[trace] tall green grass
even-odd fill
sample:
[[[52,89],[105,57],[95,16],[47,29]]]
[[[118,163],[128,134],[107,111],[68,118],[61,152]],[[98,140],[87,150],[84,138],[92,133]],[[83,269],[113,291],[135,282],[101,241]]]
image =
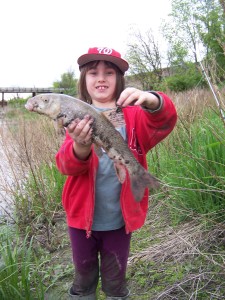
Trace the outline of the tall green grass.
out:
[[[44,286],[42,283],[42,275],[39,270],[39,264],[36,263],[37,260],[35,256],[35,253],[32,248],[32,238],[29,242],[27,235],[24,239],[22,243],[17,234],[13,228],[10,230],[5,231],[1,230],[0,234],[0,299],[5,300],[14,299],[21,300],[44,299]]]
[[[225,220],[225,130],[222,122],[217,114],[211,110],[207,110],[201,116],[192,123],[187,122],[184,120],[180,119],[176,128],[169,138],[154,149],[149,156],[149,161],[150,167],[162,180],[165,183],[164,190],[167,196],[170,200],[168,202],[175,218],[179,220],[200,214],[216,222]]]
[[[28,174],[26,179],[23,184],[23,190],[21,196],[21,190],[14,195],[15,199],[15,205],[16,213],[19,218],[18,222],[22,225],[28,226],[31,221],[38,218],[46,222],[47,220],[51,223],[52,219],[54,218],[55,214],[62,210],[61,199],[62,190],[65,180],[65,176],[59,173],[55,165],[51,164],[46,164],[44,163],[37,169],[30,170]]]

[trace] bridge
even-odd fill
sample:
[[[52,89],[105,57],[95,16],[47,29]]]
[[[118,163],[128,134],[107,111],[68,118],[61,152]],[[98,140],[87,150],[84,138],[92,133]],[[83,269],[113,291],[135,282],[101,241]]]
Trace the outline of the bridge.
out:
[[[0,93],[2,93],[2,100],[0,100],[0,102],[2,107],[7,104],[7,101],[4,100],[4,95],[7,93],[16,93],[14,94],[23,93],[28,93],[33,95],[31,96],[35,96],[36,94],[49,93],[63,93],[65,89],[63,88],[38,88],[34,87],[32,88],[14,87],[0,87]]]

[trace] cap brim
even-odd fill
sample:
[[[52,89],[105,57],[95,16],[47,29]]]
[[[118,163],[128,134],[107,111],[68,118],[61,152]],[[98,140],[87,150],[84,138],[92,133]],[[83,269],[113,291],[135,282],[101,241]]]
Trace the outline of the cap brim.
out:
[[[126,61],[121,58],[120,58],[113,56],[101,54],[85,54],[81,56],[80,56],[77,61],[78,65],[81,67],[87,63],[91,62],[92,61],[101,60],[108,61],[113,63],[124,73],[128,70],[129,66],[129,65]]]

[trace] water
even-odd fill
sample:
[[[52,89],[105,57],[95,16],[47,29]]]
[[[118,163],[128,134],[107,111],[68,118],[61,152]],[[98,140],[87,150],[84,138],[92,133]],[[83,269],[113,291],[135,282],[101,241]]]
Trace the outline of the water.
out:
[[[13,178],[12,169],[10,165],[9,157],[7,157],[5,148],[4,139],[3,137],[6,133],[7,129],[4,123],[4,121],[0,120],[0,223],[11,215],[13,210],[13,202],[10,190],[12,189],[14,181]]]

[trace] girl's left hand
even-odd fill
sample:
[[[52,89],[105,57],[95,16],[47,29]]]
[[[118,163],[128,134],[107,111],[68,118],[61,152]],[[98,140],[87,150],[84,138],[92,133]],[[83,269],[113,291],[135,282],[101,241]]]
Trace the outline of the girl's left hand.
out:
[[[134,105],[142,105],[149,109],[153,110],[158,108],[160,104],[158,97],[148,92],[139,90],[139,89],[128,87],[130,88],[127,88],[121,93],[116,105],[124,107]]]

